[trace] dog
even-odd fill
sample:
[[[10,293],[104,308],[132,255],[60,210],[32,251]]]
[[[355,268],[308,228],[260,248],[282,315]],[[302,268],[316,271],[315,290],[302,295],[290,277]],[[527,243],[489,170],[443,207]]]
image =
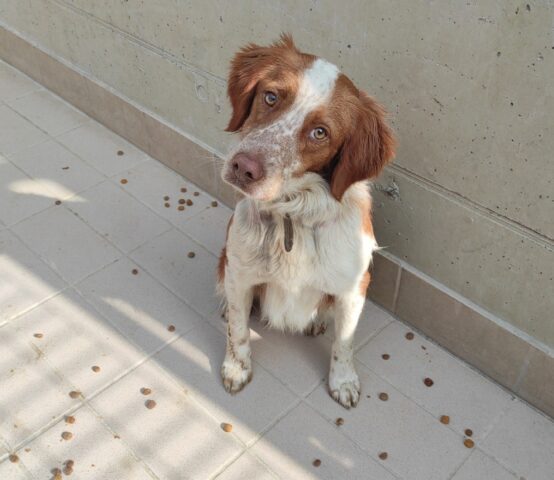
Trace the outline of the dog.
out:
[[[324,332],[327,324],[334,319],[335,337],[332,347],[328,388],[332,398],[347,408],[356,406],[360,397],[360,382],[353,363],[353,339],[370,280],[368,268],[377,245],[372,227],[369,183],[394,156],[395,140],[383,107],[361,90],[332,63],[310,54],[299,52],[290,35],[282,35],[278,41],[268,46],[247,44],[233,57],[228,82],[228,94],[232,107],[232,115],[226,131],[239,133],[239,141],[224,160],[221,178],[243,194],[227,227],[226,243],[221,253],[218,268],[218,289],[226,303],[225,315],[228,323],[226,352],[221,371],[224,388],[231,393],[239,392],[253,377],[248,323],[253,304],[258,304],[261,317],[272,327],[283,330],[316,334]]]

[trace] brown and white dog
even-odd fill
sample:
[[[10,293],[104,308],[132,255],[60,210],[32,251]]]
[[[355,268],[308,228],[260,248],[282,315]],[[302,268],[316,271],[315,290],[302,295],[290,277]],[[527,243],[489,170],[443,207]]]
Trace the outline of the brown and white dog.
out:
[[[227,131],[240,133],[240,141],[227,156],[222,173],[224,180],[242,192],[245,197],[238,203],[228,228],[226,245],[221,254],[218,272],[218,287],[226,299],[228,326],[227,349],[221,371],[224,387],[230,393],[239,392],[252,378],[252,369],[248,322],[253,302],[259,303],[262,318],[271,326],[279,329],[316,334],[324,331],[328,321],[334,318],[335,332],[328,384],[331,396],[346,408],[357,405],[360,394],[360,382],[353,363],[353,339],[370,279],[368,269],[376,245],[371,222],[371,199],[367,180],[376,176],[394,155],[394,140],[382,107],[358,88],[334,65],[320,58],[298,51],[290,36],[283,35],[279,41],[267,47],[249,44],[237,53],[232,62],[227,90],[234,110]]]

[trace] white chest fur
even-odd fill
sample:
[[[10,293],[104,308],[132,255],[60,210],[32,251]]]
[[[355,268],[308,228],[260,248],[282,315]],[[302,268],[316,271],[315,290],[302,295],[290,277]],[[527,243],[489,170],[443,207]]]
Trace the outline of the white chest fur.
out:
[[[262,304],[262,313],[272,325],[282,329],[303,330],[313,318],[318,304],[324,294],[339,294],[356,288],[371,259],[371,255],[376,246],[374,239],[362,231],[362,212],[356,206],[360,195],[369,195],[366,185],[352,187],[341,203],[331,199],[325,188],[312,188],[301,198],[295,197],[288,202],[275,205],[260,205],[250,200],[243,200],[237,205],[227,244],[227,254],[229,265],[225,275],[232,275],[235,281],[248,283],[252,285],[265,285],[265,292]],[[287,212],[291,216],[293,228],[292,249],[287,253],[284,243],[285,231],[284,216]]]

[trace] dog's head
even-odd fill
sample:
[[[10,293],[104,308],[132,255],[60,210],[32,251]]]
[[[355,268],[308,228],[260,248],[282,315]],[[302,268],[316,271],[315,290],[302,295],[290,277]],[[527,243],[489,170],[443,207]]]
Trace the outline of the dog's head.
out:
[[[322,175],[329,183],[332,195],[340,201],[344,193],[353,183],[377,176],[394,155],[394,141],[392,133],[385,121],[385,111],[371,97],[356,88],[353,83],[332,64],[315,56],[298,51],[290,36],[283,35],[279,41],[267,47],[249,44],[237,53],[232,62],[227,91],[234,111],[226,131],[239,132],[241,140],[226,160],[222,173],[223,179],[250,197],[264,201],[272,201],[294,192],[296,181],[309,173]]]

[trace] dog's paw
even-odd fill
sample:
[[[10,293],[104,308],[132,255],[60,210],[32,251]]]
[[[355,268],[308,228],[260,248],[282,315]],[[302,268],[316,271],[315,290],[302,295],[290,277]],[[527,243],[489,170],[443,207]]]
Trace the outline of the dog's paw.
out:
[[[234,394],[242,390],[252,379],[252,369],[251,365],[247,365],[234,361],[225,360],[221,368],[221,376],[225,390],[229,393]]]
[[[329,392],[333,399],[346,408],[356,407],[360,398],[360,392],[361,388],[357,373],[353,372],[348,380],[340,381],[331,377],[329,381]]]
[[[312,336],[314,337],[319,335],[323,335],[326,331],[327,327],[327,322],[321,320],[315,319],[304,331],[304,335],[308,336]]]

